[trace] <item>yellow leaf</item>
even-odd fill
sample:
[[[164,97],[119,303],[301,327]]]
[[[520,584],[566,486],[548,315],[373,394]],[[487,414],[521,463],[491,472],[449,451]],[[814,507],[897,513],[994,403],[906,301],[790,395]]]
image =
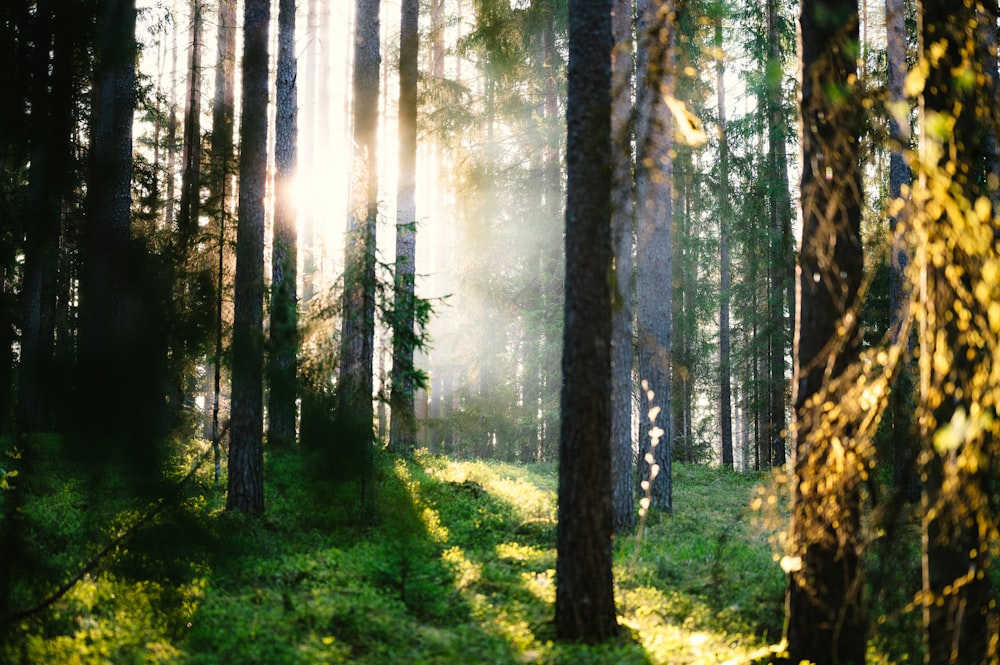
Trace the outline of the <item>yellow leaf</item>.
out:
[[[926,75],[921,65],[911,70],[907,75],[904,82],[904,93],[910,97],[916,97],[923,91]]]

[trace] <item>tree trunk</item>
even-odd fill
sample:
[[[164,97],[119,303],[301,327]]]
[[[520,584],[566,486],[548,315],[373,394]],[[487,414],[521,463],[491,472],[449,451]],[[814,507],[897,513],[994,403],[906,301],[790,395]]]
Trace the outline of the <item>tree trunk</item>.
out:
[[[374,413],[372,398],[373,388],[376,225],[378,210],[378,183],[377,144],[380,49],[379,38],[379,0],[356,0],[353,96],[354,167],[350,213],[346,238],[340,370],[338,386],[339,416],[344,427],[351,455],[358,454],[358,461],[366,468],[370,454]]]
[[[721,463],[724,467],[733,468],[732,401],[731,369],[730,310],[730,294],[731,284],[729,238],[729,153],[726,120],[722,11],[721,6],[715,18],[716,74],[719,132],[719,199],[721,203],[719,212],[720,290],[719,327],[719,356],[720,400],[719,404]]]
[[[236,0],[220,0],[217,26],[217,59],[213,108],[211,154],[210,209],[216,220],[215,236],[217,240],[215,335],[215,345],[213,361],[212,441],[214,453],[214,469],[216,482],[220,479],[221,469],[220,414],[221,407],[224,324],[223,318],[227,225],[231,215],[235,94],[236,30],[237,13]]]
[[[245,0],[242,93],[242,112],[240,128],[239,191],[232,355],[232,390],[227,509],[250,514],[261,514],[264,510],[263,466],[263,328],[265,201],[267,158],[268,44],[271,0]]]
[[[184,120],[184,133],[182,151],[181,195],[177,220],[178,232],[177,239],[182,269],[187,261],[199,227],[201,180],[201,61],[203,22],[202,18],[203,0],[191,0],[191,33],[190,56],[188,74],[188,87]]]
[[[132,295],[135,279],[132,269],[131,240],[132,125],[135,105],[136,9],[135,0],[107,0],[100,11],[88,172],[83,270],[81,275],[79,317],[79,424],[87,434],[100,433],[121,450],[133,443],[129,426],[146,415],[138,413],[141,391],[125,388],[134,380],[136,334],[135,299]],[[115,405],[125,413],[110,419],[105,405],[108,394],[124,394],[124,401]]]
[[[647,411],[640,410],[639,481],[643,493],[649,492],[652,506],[670,512],[672,508],[672,442],[670,438],[670,368],[672,293],[672,158],[673,119],[664,99],[671,94],[675,16],[671,0],[643,0],[640,4],[638,37],[640,46],[637,68],[642,77],[637,83],[637,174],[636,196],[637,252],[636,279],[638,355],[639,376],[648,407]],[[641,483],[649,483],[648,491]]]
[[[34,224],[28,227],[22,288],[23,311],[18,389],[19,431],[23,433],[42,431],[52,427],[55,393],[52,389],[56,301],[61,205],[66,191],[73,126],[73,108],[76,37],[78,33],[74,12],[66,7],[54,9],[50,1],[44,0],[36,6],[33,63],[34,84],[31,95],[31,146],[27,209],[34,212]]]
[[[807,659],[819,665],[864,664],[867,640],[862,591],[860,505],[860,487],[866,462],[857,439],[857,422],[849,411],[832,407],[842,401],[857,401],[845,392],[855,381],[847,371],[857,365],[860,342],[857,307],[864,266],[860,236],[861,182],[858,142],[861,126],[861,94],[856,88],[856,62],[851,45],[858,42],[857,0],[805,0],[801,7],[802,65],[802,240],[798,270],[798,310],[794,359],[794,467],[791,528],[792,556],[784,560],[789,576],[787,607],[787,636],[790,661],[796,663]],[[842,94],[829,95],[831,88]]]
[[[606,640],[618,634],[613,591],[610,439],[611,429],[611,296],[607,277],[612,263],[611,230],[611,55],[612,51],[611,0],[571,0],[569,11],[569,53],[567,121],[567,153],[566,254],[562,404],[559,472],[555,628],[560,639],[593,643]]]
[[[418,24],[419,12],[419,0],[403,0],[401,7],[399,95],[399,174],[397,199],[395,297],[393,331],[392,405],[390,429],[390,449],[399,452],[406,452],[414,448],[416,443],[416,422],[414,410],[415,375],[414,352],[418,342],[414,316],[415,297],[416,223],[417,95],[419,40]]]
[[[771,216],[769,276],[770,290],[768,297],[768,344],[769,348],[767,430],[769,453],[766,459],[769,466],[782,467],[786,461],[786,404],[785,353],[788,331],[785,307],[788,306],[788,318],[794,317],[794,262],[791,246],[791,208],[787,173],[786,138],[782,85],[783,80],[781,42],[777,0],[767,0],[768,55],[766,64],[769,192]]]
[[[614,0],[612,22],[614,44],[612,54],[612,147],[613,151],[612,232],[614,255],[612,354],[611,432],[613,521],[616,533],[630,531],[635,523],[633,428],[634,407],[633,401],[634,332],[633,319],[633,247],[634,205],[632,145],[633,33],[633,0]]]
[[[277,445],[293,445],[296,439],[296,419],[298,335],[296,210],[292,189],[297,160],[297,96],[295,42],[295,0],[279,0],[276,94],[277,100],[274,149],[275,157],[275,201],[272,250],[268,380],[269,384],[268,421],[268,442]]]

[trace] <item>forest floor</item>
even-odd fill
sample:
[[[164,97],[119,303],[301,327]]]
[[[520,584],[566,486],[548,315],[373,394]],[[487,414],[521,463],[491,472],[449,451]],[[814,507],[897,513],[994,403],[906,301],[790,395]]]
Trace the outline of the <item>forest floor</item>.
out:
[[[622,536],[614,542],[616,595],[623,638],[600,648],[561,644],[554,640],[556,469],[554,464],[520,465],[451,459],[420,453],[408,461],[378,458],[368,503],[360,505],[358,483],[330,483],[310,455],[273,449],[266,459],[267,515],[258,520],[224,512],[225,484],[213,482],[209,463],[54,604],[9,626],[0,661],[15,663],[196,663],[280,665],[286,663],[715,663],[766,660],[782,633],[784,576],[777,562],[786,515],[779,477],[680,464],[674,466],[675,514],[651,513],[639,535]],[[86,478],[59,461],[59,441],[47,440],[47,461],[25,484],[20,514],[21,566],[31,571],[14,578],[11,611],[33,606],[77,573],[100,550],[158,504],[134,505],[126,481],[116,477]],[[178,465],[178,479],[200,454],[196,445]]]

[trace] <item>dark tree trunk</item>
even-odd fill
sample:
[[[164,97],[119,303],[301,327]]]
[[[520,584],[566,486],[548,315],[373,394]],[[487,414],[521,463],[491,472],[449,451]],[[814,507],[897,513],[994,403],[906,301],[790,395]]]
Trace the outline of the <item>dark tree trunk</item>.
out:
[[[272,249],[268,381],[269,385],[268,442],[277,445],[293,445],[296,439],[298,327],[296,214],[292,192],[292,182],[295,175],[297,155],[297,96],[295,42],[295,0],[279,0],[278,28],[277,99],[274,149],[275,155],[275,202]]]
[[[399,105],[399,175],[397,201],[395,296],[393,331],[393,355],[390,438],[390,448],[398,452],[406,452],[414,448],[416,441],[416,422],[414,410],[415,377],[414,352],[418,342],[415,329],[415,268],[416,218],[417,96],[419,42],[418,22],[419,14],[419,0],[404,0],[401,4]]]
[[[134,0],[107,0],[99,11],[93,113],[91,127],[84,240],[84,264],[80,283],[79,398],[79,425],[86,434],[100,434],[117,447],[132,443],[128,424],[142,419],[139,400],[142,387],[125,388],[134,381],[134,369],[139,360],[134,356],[137,344],[134,288],[136,280],[131,253],[131,219],[132,127],[135,104],[136,8]],[[106,406],[108,395],[121,394],[125,398],[114,406],[123,412],[110,417]]]
[[[268,44],[271,0],[245,0],[242,93],[242,115],[240,129],[239,191],[232,355],[232,390],[227,509],[250,514],[261,514],[264,510],[263,466],[263,327],[265,203],[267,156]]]
[[[613,522],[616,533],[629,532],[635,525],[635,495],[633,437],[632,433],[634,412],[633,397],[634,338],[633,309],[633,267],[634,203],[632,146],[633,34],[633,0],[614,0],[612,26],[614,44],[612,54],[612,147],[613,151],[612,232],[614,256],[612,354],[611,434]]]
[[[803,172],[801,181],[803,226],[798,272],[799,297],[794,360],[794,465],[791,536],[794,555],[785,561],[789,572],[787,634],[790,662],[809,660],[819,665],[864,664],[867,645],[860,561],[860,467],[865,465],[856,436],[856,423],[848,416],[839,420],[831,406],[844,398],[844,384],[853,382],[844,373],[858,361],[860,337],[856,308],[864,268],[860,236],[861,182],[858,142],[861,125],[861,99],[856,87],[856,64],[852,46],[859,38],[857,0],[804,0],[801,9],[802,63]],[[828,93],[833,88],[841,92],[837,97]]]
[[[611,297],[607,278],[612,262],[611,229],[611,55],[612,51],[611,0],[571,0],[569,12],[569,84],[567,114],[567,152],[566,255],[562,403],[558,501],[556,623],[557,635],[563,640],[598,642],[614,637],[618,631],[613,592],[610,438],[611,430]]]
[[[19,430],[23,433],[45,430],[53,427],[54,389],[55,378],[53,374],[55,317],[61,206],[67,185],[73,126],[74,73],[78,14],[67,7],[53,8],[51,2],[43,1],[36,6],[34,40],[30,162],[27,210],[32,211],[34,223],[28,228],[22,289],[23,309],[19,374]]]

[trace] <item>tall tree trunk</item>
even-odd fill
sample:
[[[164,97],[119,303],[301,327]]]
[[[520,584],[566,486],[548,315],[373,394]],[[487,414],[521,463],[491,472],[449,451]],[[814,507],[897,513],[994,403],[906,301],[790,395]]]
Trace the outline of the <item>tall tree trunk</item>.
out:
[[[399,96],[399,164],[396,235],[396,266],[394,290],[393,353],[390,441],[390,449],[400,452],[410,451],[416,445],[416,422],[414,410],[415,375],[414,352],[418,341],[415,329],[415,297],[416,223],[417,93],[419,45],[419,0],[404,0],[401,4]]]
[[[175,214],[176,200],[176,163],[178,119],[177,86],[178,68],[178,56],[180,52],[180,35],[182,31],[176,29],[172,31],[169,97],[169,108],[165,141],[167,145],[167,154],[165,178],[166,182],[164,206],[164,229],[172,230],[176,220]],[[179,0],[173,0],[171,14],[172,21],[177,22],[179,14]]]
[[[267,163],[268,46],[269,42],[270,0],[244,0],[244,36],[239,171],[239,191],[232,355],[232,388],[227,510],[260,515],[264,510],[263,465],[263,330],[265,199]]]
[[[916,501],[920,494],[919,481],[915,473],[915,434],[910,401],[913,388],[913,379],[907,363],[898,371],[890,397],[892,431],[891,439],[894,479],[897,489]],[[893,344],[912,346],[909,335],[904,339],[900,339],[904,323],[909,316],[908,306],[909,296],[905,272],[909,262],[907,230],[901,222],[901,213],[894,213],[889,217],[890,251],[889,274],[889,296],[890,322]],[[890,104],[910,108],[909,100],[903,91],[907,70],[904,0],[886,0],[887,62],[887,85]],[[889,195],[894,202],[901,197],[904,185],[909,186],[912,178],[903,153],[909,146],[910,131],[908,114],[891,113],[889,119],[890,156],[889,161]]]
[[[830,408],[840,402],[857,401],[846,393],[856,378],[847,372],[857,367],[860,342],[857,307],[864,266],[860,236],[861,178],[858,142],[861,126],[861,94],[857,88],[854,46],[859,38],[857,0],[804,0],[801,7],[802,66],[802,240],[798,269],[798,307],[794,359],[794,467],[791,528],[792,556],[784,560],[789,576],[787,607],[787,634],[790,662],[809,660],[819,665],[864,664],[867,645],[860,560],[860,487],[866,462],[857,437],[857,422],[849,408]]]
[[[55,391],[52,390],[56,299],[61,205],[66,189],[73,127],[73,83],[77,27],[74,23],[74,12],[68,7],[54,8],[49,0],[43,0],[36,5],[34,39],[30,158],[27,209],[34,212],[34,224],[28,227],[22,291],[23,313],[20,352],[18,410],[19,431],[24,434],[52,428]]]
[[[203,21],[203,0],[191,0],[191,33],[190,56],[188,74],[188,85],[184,118],[184,133],[182,151],[182,168],[180,201],[177,222],[179,255],[182,262],[187,262],[199,225],[201,198],[201,87],[201,64]]]
[[[633,439],[633,379],[634,355],[633,294],[633,251],[634,203],[632,150],[633,30],[634,25],[633,0],[615,0],[613,5],[612,26],[614,44],[612,52],[612,101],[611,130],[613,154],[612,233],[614,256],[612,353],[611,428],[613,521],[616,534],[633,529],[635,522]]]
[[[611,430],[611,296],[607,276],[612,265],[611,218],[611,55],[612,51],[611,0],[571,0],[569,11],[569,85],[567,111],[567,170],[565,303],[561,437],[560,441],[555,624],[559,639],[592,642],[605,641],[618,633],[613,592],[610,438]]]
[[[102,432],[119,447],[132,443],[128,425],[143,416],[133,410],[141,406],[137,401],[141,391],[126,388],[133,380],[136,325],[132,293],[135,277],[132,270],[131,235],[132,124],[135,105],[136,15],[135,0],[107,0],[100,9],[88,172],[83,270],[80,287],[80,392],[77,404],[81,411],[81,425],[88,434]],[[125,400],[115,405],[126,410],[122,416],[109,418],[105,406],[108,395],[125,392]]]
[[[553,0],[544,0],[543,8],[544,16],[542,39],[544,86],[545,149],[543,154],[545,214],[546,224],[541,249],[541,274],[543,313],[543,326],[538,346],[540,353],[540,387],[542,404],[558,404],[561,381],[559,364],[557,360],[559,351],[558,334],[562,301],[562,288],[560,282],[562,272],[561,229],[557,221],[563,217],[563,191],[560,152],[560,138],[562,134],[562,120],[558,105],[558,74],[556,70],[557,54],[555,27],[556,6]],[[540,426],[540,447],[543,451],[556,449],[556,416],[554,408],[543,408]]]
[[[785,352],[788,330],[785,308],[787,303],[790,318],[794,316],[794,262],[791,246],[791,208],[787,173],[786,138],[782,85],[783,79],[781,44],[777,0],[767,0],[768,55],[766,64],[769,192],[771,216],[769,276],[770,290],[768,297],[768,344],[769,348],[767,430],[769,453],[766,464],[780,467],[786,463],[786,405]]]
[[[640,412],[639,481],[644,494],[648,491],[653,507],[672,512],[672,442],[670,438],[670,368],[672,292],[672,150],[673,119],[664,99],[671,95],[675,14],[672,0],[642,0],[639,4],[639,49],[637,71],[641,76],[637,82],[637,173],[636,182],[637,255],[636,276],[638,362],[639,374],[648,409]]]
[[[729,233],[729,152],[726,122],[723,33],[722,14],[724,10],[720,2],[715,18],[716,76],[719,131],[719,199],[721,203],[719,211],[720,291],[719,330],[719,355],[720,401],[719,405],[721,462],[724,467],[733,468],[732,401],[731,369],[730,308],[730,291],[731,287]]]
[[[274,150],[275,158],[275,203],[272,247],[269,358],[268,370],[269,396],[268,442],[278,445],[292,445],[296,439],[297,357],[298,352],[297,251],[296,213],[292,189],[297,159],[297,96],[295,42],[295,0],[279,0],[278,27],[278,51],[276,89],[277,100]]]
[[[377,144],[380,49],[379,38],[379,0],[356,0],[353,99],[354,175],[346,241],[340,369],[338,387],[339,415],[345,427],[352,453],[360,453],[360,460],[366,467],[372,443],[372,430],[374,417],[373,388],[376,223],[378,211],[378,175]]]
[[[320,35],[319,0],[307,0],[307,19],[305,35],[305,49],[304,84],[301,88],[300,125],[303,129],[303,136],[316,137],[319,113],[317,107],[317,87],[326,83],[318,80],[318,62],[324,50],[331,46],[322,42]],[[316,267],[316,251],[314,233],[315,217],[317,213],[310,204],[299,211],[301,227],[299,239],[300,253],[302,257],[302,301],[307,309],[315,291],[314,282]],[[304,142],[299,153],[299,161],[300,172],[304,174],[313,171],[317,165],[316,141],[310,140]]]
[[[977,107],[977,86],[964,83],[963,71],[977,81],[985,75],[973,46],[976,42],[976,10],[970,5],[924,0],[920,6],[921,61],[929,63],[921,100],[921,169],[916,206],[926,217],[918,219],[918,260],[921,292],[920,405],[917,415],[924,438],[921,473],[924,483],[923,510],[923,611],[926,663],[996,663],[998,656],[997,632],[1000,623],[989,571],[997,524],[988,460],[997,458],[997,431],[992,419],[995,363],[991,349],[997,348],[994,281],[988,267],[997,265],[996,218],[984,185],[986,164],[980,119],[990,108]]]
[[[213,446],[215,480],[219,481],[221,473],[220,411],[221,407],[224,324],[223,317],[227,224],[231,217],[233,193],[232,189],[235,98],[236,32],[237,12],[236,0],[220,0],[217,24],[217,57],[212,120],[210,206],[216,221],[215,236],[217,240],[216,257],[216,277],[215,346],[213,360],[212,442]]]

